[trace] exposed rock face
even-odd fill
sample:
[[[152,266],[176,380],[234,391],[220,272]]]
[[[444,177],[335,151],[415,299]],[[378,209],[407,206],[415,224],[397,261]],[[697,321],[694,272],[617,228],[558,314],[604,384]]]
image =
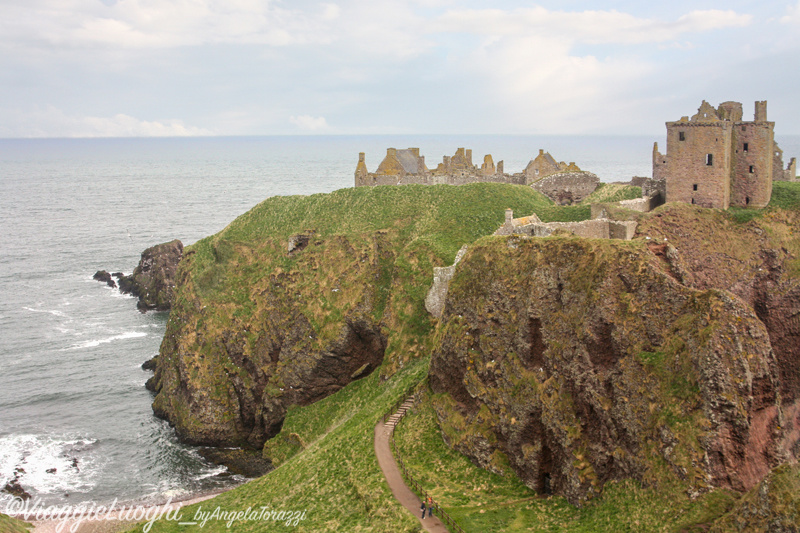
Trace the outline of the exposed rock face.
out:
[[[258,254],[243,248],[229,255],[237,259],[233,269],[223,262],[204,267],[197,264],[199,254],[190,249],[177,272],[181,292],[172,310],[153,378],[147,384],[157,394],[153,404],[154,413],[173,424],[182,440],[194,444],[258,448],[280,431],[289,405],[306,405],[332,394],[354,380],[368,375],[382,363],[387,340],[381,328],[380,295],[375,283],[386,263],[385,237],[378,233],[365,240],[336,237],[308,245],[302,254],[292,254],[285,264],[270,263],[268,257],[286,257],[286,242],[270,241]],[[225,286],[219,298],[234,298],[241,290],[241,299],[235,304],[206,305],[208,293],[218,286]],[[220,242],[213,252],[223,258],[228,242]],[[262,273],[245,279],[252,270]],[[224,269],[226,275],[216,274],[216,268]],[[210,278],[212,285],[201,288]],[[347,283],[349,288],[331,284]]]
[[[249,478],[255,478],[263,476],[275,468],[269,460],[263,458],[258,451],[235,448],[202,448],[197,451],[204,458],[216,464],[226,466],[229,472],[236,475],[240,475]]]
[[[121,292],[133,294],[139,298],[137,306],[141,311],[152,310],[169,310],[174,299],[175,285],[175,277],[178,265],[183,255],[183,246],[180,240],[175,240],[170,242],[157,245],[147,249],[141,254],[140,262],[131,275],[119,278],[119,287]]]
[[[476,463],[488,469],[503,470],[506,463],[535,491],[560,493],[576,504],[600,491],[607,480],[631,477],[647,482],[654,479],[661,460],[696,493],[717,486],[746,491],[760,481],[768,470],[797,451],[798,429],[794,405],[786,402],[784,371],[769,341],[772,333],[751,307],[730,292],[709,288],[699,290],[681,283],[680,276],[640,240],[628,243],[570,238],[541,239],[511,236],[473,245],[450,284],[440,338],[431,360],[430,382],[438,397],[436,409],[447,440]]]

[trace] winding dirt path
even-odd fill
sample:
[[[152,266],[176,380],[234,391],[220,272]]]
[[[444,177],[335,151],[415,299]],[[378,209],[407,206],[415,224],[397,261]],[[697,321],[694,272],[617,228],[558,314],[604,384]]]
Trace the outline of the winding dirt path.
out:
[[[395,498],[415,517],[426,531],[434,533],[448,533],[446,526],[435,516],[421,519],[421,501],[409,488],[405,483],[395,460],[391,452],[390,439],[398,417],[391,417],[385,425],[380,419],[375,427],[374,447],[376,456],[380,467]]]

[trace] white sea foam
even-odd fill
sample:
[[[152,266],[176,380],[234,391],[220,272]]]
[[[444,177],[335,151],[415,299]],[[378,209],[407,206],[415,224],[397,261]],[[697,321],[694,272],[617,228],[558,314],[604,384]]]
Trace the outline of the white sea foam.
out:
[[[36,309],[28,307],[23,307],[23,309],[31,312],[38,313],[47,313],[51,314],[55,316],[67,318],[67,315],[61,311],[56,310]]]
[[[22,434],[24,435],[11,435],[0,438],[0,483],[5,484],[16,476],[24,489],[41,494],[68,492],[84,493],[89,491],[95,486],[94,479],[99,472],[98,462],[93,451],[95,440],[67,436]]]
[[[143,337],[149,335],[145,332],[124,332],[124,333],[101,339],[96,339],[74,345],[69,348],[63,350],[72,350],[90,348],[120,340]]]

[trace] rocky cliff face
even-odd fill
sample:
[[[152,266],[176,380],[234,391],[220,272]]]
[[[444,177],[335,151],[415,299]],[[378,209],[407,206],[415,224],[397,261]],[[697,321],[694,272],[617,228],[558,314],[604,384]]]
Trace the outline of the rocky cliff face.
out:
[[[689,495],[717,486],[747,491],[762,479],[771,467],[797,455],[800,432],[795,375],[797,303],[796,250],[773,247],[796,220],[770,221],[765,226],[731,224],[721,213],[671,205],[640,221],[640,239],[629,243],[560,237],[547,239],[511,237],[487,239],[471,247],[451,283],[430,373],[439,418],[448,441],[480,465],[500,472],[510,467],[529,486],[541,492],[562,494],[575,504],[599,492],[606,481],[630,476],[654,484],[665,471],[685,481]],[[707,217],[691,225],[687,217]]]
[[[387,340],[381,329],[381,295],[377,294],[376,279],[381,277],[386,241],[380,233],[365,239],[338,237],[309,243],[306,249],[287,255],[285,242],[270,241],[259,252],[242,246],[226,257],[225,250],[232,245],[222,240],[211,247],[217,258],[203,268],[193,250],[187,253],[178,272],[178,283],[182,289],[173,309],[150,386],[157,394],[153,406],[154,412],[174,424],[182,440],[190,443],[217,446],[244,446],[261,449],[265,441],[278,433],[289,405],[305,405],[329,395],[355,379],[368,375],[382,362]],[[224,286],[227,303],[205,307],[211,293]],[[270,255],[285,259],[271,263]]]
[[[157,245],[149,248],[142,252],[140,262],[131,275],[119,278],[119,287],[121,292],[131,294],[139,298],[137,306],[141,311],[152,310],[169,310],[174,299],[175,287],[175,278],[178,265],[183,255],[183,244],[179,239],[170,242]]]

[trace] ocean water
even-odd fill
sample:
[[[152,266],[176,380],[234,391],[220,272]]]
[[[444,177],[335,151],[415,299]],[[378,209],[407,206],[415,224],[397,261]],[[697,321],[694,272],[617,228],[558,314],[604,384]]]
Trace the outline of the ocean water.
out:
[[[179,237],[187,245],[218,230],[262,200],[273,195],[314,194],[351,186],[359,151],[365,151],[368,168],[374,171],[388,147],[419,146],[430,168],[461,146],[473,149],[475,163],[487,152],[505,163],[506,172],[519,172],[543,147],[559,160],[571,161],[609,181],[649,175],[652,144],[658,137],[434,136],[357,136],[348,137],[278,137],[67,140],[0,140],[0,433],[0,488],[17,474],[22,487],[49,505],[93,501],[98,503],[156,501],[217,489],[241,481],[202,459],[193,448],[179,443],[169,425],[151,415],[151,394],[143,387],[150,374],[139,366],[157,353],[168,314],[136,311],[135,300],[91,279],[96,270],[132,272],[144,248]],[[786,154],[800,154],[800,138],[778,139]]]

